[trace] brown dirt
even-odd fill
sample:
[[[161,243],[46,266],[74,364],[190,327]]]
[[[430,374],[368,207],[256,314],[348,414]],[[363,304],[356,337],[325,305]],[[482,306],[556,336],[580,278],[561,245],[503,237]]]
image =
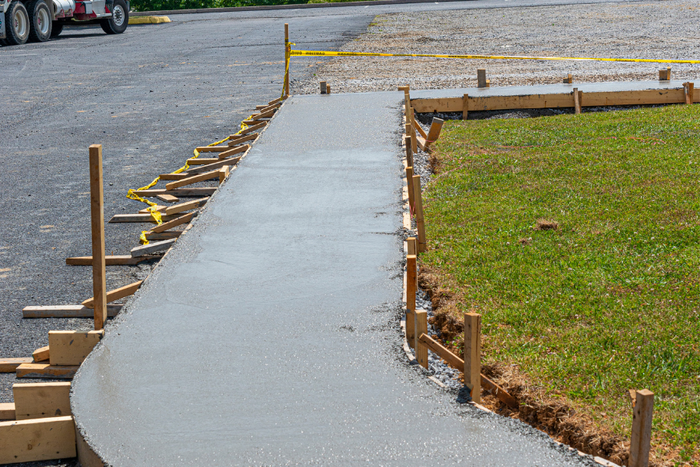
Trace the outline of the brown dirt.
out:
[[[519,371],[517,365],[492,364],[482,367],[482,373],[502,387],[521,403],[519,410],[512,410],[494,396],[485,392],[481,404],[500,415],[518,419],[546,433],[555,440],[588,454],[606,459],[619,465],[626,465],[628,460],[629,441],[607,429],[596,424],[591,417],[576,410],[572,403],[564,399],[548,396],[542,387],[532,383],[528,377]],[[418,277],[419,286],[431,297],[434,315],[430,320],[431,324],[440,330],[442,341],[448,349],[463,358],[463,323],[455,317],[462,315],[459,304],[465,302],[460,295],[449,288],[440,286],[440,274],[422,265]],[[656,467],[668,465],[652,454],[649,466]]]

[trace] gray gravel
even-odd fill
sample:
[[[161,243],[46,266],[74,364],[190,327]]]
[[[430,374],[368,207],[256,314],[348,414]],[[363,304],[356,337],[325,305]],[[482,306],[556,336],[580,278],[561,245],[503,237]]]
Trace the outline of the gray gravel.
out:
[[[360,38],[347,44],[342,50],[393,53],[477,54],[690,59],[700,59],[700,46],[698,28],[700,13],[697,2],[672,0],[657,2],[579,5],[384,14],[377,17]],[[658,70],[666,66],[658,63],[641,63],[565,61],[474,60],[342,57],[330,60],[320,67],[316,79],[310,82],[300,82],[292,89],[301,93],[318,93],[318,81],[325,80],[331,84],[333,92],[355,92],[393,90],[399,85],[409,84],[413,89],[457,88],[476,87],[476,68],[486,68],[492,86],[559,83],[570,72],[576,82],[628,81],[658,79]],[[673,65],[673,79],[697,80],[700,75],[700,65]],[[292,63],[301,63],[296,57]]]

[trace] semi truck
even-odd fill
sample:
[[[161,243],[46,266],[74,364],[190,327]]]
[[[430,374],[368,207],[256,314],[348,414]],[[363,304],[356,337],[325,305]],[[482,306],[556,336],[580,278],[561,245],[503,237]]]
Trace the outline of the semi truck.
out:
[[[43,42],[59,35],[66,24],[91,24],[98,23],[107,34],[119,34],[124,32],[128,25],[128,21],[130,4],[128,0],[0,0],[0,44],[5,45],[17,45],[30,41]]]

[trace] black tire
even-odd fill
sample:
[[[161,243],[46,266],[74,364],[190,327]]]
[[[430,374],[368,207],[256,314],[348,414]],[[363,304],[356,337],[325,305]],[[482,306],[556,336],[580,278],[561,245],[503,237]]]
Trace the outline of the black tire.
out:
[[[33,42],[43,42],[47,41],[51,38],[53,18],[52,10],[46,2],[46,0],[33,0],[27,3],[27,8],[30,21],[30,29],[29,40]]]
[[[6,37],[5,42],[9,45],[18,45],[26,43],[29,38],[30,29],[30,23],[29,16],[25,7],[22,3],[17,0],[14,0],[5,13]]]
[[[127,6],[125,0],[114,0],[112,7],[112,17],[103,19],[100,24],[105,33],[110,34],[121,34],[127,29],[129,16]]]
[[[64,27],[64,25],[62,22],[54,21],[52,25],[52,29],[51,36],[52,38],[56,37],[61,34],[62,31]]]

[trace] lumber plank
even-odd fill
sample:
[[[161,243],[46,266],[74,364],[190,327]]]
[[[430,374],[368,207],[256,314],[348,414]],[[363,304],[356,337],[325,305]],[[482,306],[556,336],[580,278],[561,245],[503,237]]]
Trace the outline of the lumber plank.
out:
[[[71,382],[49,382],[45,383],[17,383],[13,385],[13,394],[15,405],[16,420],[21,420],[65,416],[71,414],[69,395],[71,387]]]
[[[106,290],[106,272],[104,223],[103,180],[102,145],[94,144],[89,147],[89,162],[91,205],[91,252],[93,260],[92,266],[94,305],[94,329],[102,329],[108,317],[107,310],[107,304],[105,296]]]
[[[138,247],[133,248],[131,251],[132,256],[136,257],[145,255],[153,253],[160,251],[164,251],[170,248],[175,243],[177,239],[173,238],[160,241],[152,242],[147,245],[142,245]]]
[[[227,151],[220,153],[218,157],[220,161],[221,160],[248,150],[250,149],[250,145],[246,144],[244,145],[236,146],[232,148]]]
[[[151,206],[148,207],[140,210],[139,209],[138,213],[142,214],[151,212]],[[164,211],[166,208],[166,206],[158,205],[156,205],[155,208],[156,211],[160,212],[164,212]]]
[[[15,371],[17,378],[38,378],[61,379],[72,379],[80,366],[53,366],[48,363],[24,363],[19,365]]]
[[[175,190],[159,189],[135,190],[136,194],[142,197],[155,197],[162,194],[168,194],[179,197],[190,197],[211,196],[217,189],[217,187],[194,187],[196,188],[191,188]]]
[[[210,197],[199,199],[186,202],[175,205],[165,208],[165,214],[170,215],[176,214],[182,212],[187,211],[201,207],[205,205]]]
[[[262,122],[251,126],[249,126],[245,129],[241,130],[237,136],[241,136],[249,134],[255,132],[260,129],[264,128],[267,124],[267,120]]]
[[[252,144],[258,139],[260,135],[256,133],[252,133],[247,135],[230,139],[228,142],[228,144],[230,147],[239,145],[245,142],[251,141],[250,145],[251,144]]]
[[[159,233],[151,232],[146,232],[146,238],[149,240],[163,240],[177,238],[185,231],[173,231],[169,232],[167,231]]]
[[[15,403],[0,403],[0,421],[15,420]]]
[[[17,367],[22,364],[26,363],[30,363],[34,360],[31,358],[21,357],[19,358],[0,358],[0,373],[8,373],[15,372]]]
[[[427,311],[420,309],[414,312],[415,320],[415,355],[416,359],[420,365],[427,369],[429,365],[428,360],[428,347],[420,341],[419,337],[427,332]]]
[[[269,102],[268,101],[268,105],[274,105],[280,103],[282,103],[284,100],[285,99],[281,97],[276,99],[275,99]]]
[[[462,372],[464,368],[464,360],[454,354],[435,340],[426,334],[422,334],[419,340],[427,346],[450,366]],[[480,375],[482,387],[493,394],[500,400],[513,409],[518,409],[519,405],[516,399],[494,382],[483,375]]]
[[[225,145],[220,145],[216,146],[212,146],[196,147],[196,151],[201,153],[206,152],[220,152],[225,151],[229,149],[228,145],[224,146]]]
[[[151,216],[150,212],[146,214],[118,214],[113,216],[109,221],[109,223],[156,223],[155,219]],[[172,216],[162,215],[161,217],[163,221],[166,221],[172,219]]]
[[[166,174],[161,174],[159,177],[161,181],[179,180],[183,178],[186,178],[188,176],[184,173],[168,173]]]
[[[413,126],[423,138],[424,138],[428,137],[426,133],[420,124],[415,120],[415,112],[413,108],[410,108],[410,116],[412,123]]]
[[[237,165],[240,160],[246,155],[244,154],[234,158],[230,158],[222,160],[218,160],[215,162],[205,165],[204,165],[188,170],[188,175],[194,175],[200,173],[211,171],[226,166],[232,166]]]
[[[76,443],[75,424],[72,416],[64,416],[38,419],[0,422],[0,464],[39,461],[71,458],[76,456]]]
[[[152,233],[158,233],[163,232],[169,229],[188,222],[192,220],[196,215],[198,213],[192,212],[194,213],[189,213],[176,218],[168,222],[162,224],[153,228],[145,234],[148,235]]]
[[[90,318],[94,316],[94,309],[81,305],[59,305],[55,306],[28,306],[23,308],[23,318]],[[114,318],[124,306],[120,304],[107,304],[108,317]]]
[[[167,202],[179,202],[179,198],[176,198],[178,197],[167,194],[161,194],[163,195],[159,195],[155,196],[162,201]]]
[[[633,420],[628,465],[631,467],[648,467],[649,463],[650,446],[651,438],[653,411],[654,395],[650,390],[643,389],[635,392],[635,401],[633,411]]]
[[[643,105],[678,104],[685,102],[685,92],[684,88],[605,92],[587,92],[584,107]],[[479,111],[521,109],[554,108],[569,108],[573,107],[570,93],[560,93],[556,94],[538,94],[519,96],[502,96],[468,97],[468,111]],[[411,101],[414,110],[419,113],[444,112],[464,112],[463,97],[450,98],[416,99]]]
[[[171,182],[166,185],[166,189],[171,190],[184,186],[216,178],[218,179],[218,171],[212,171],[200,174],[194,175],[178,181]]]
[[[32,356],[33,362],[37,363],[47,361],[50,359],[50,350],[49,346],[45,346],[35,350],[32,354]]]
[[[476,403],[480,403],[481,399],[481,381],[480,374],[481,365],[480,361],[481,357],[481,315],[476,313],[464,313],[464,375],[464,383],[471,391],[471,398]]]
[[[107,266],[114,265],[134,265],[146,260],[146,258],[135,258],[125,255],[114,255],[110,256],[105,256],[105,261]],[[85,266],[92,266],[92,256],[84,256],[80,257],[70,257],[66,259],[66,265]]]
[[[104,335],[104,329],[93,331],[49,331],[50,363],[53,366],[63,366],[80,365],[97,343],[101,340]]]
[[[117,300],[131,295],[135,293],[141,285],[142,285],[143,281],[138,281],[127,285],[107,292],[106,297],[108,303],[112,302]],[[81,303],[84,307],[92,308],[93,304],[93,298],[90,298]]]
[[[186,161],[188,165],[192,166],[193,165],[204,165],[220,160],[217,158],[191,158]]]

